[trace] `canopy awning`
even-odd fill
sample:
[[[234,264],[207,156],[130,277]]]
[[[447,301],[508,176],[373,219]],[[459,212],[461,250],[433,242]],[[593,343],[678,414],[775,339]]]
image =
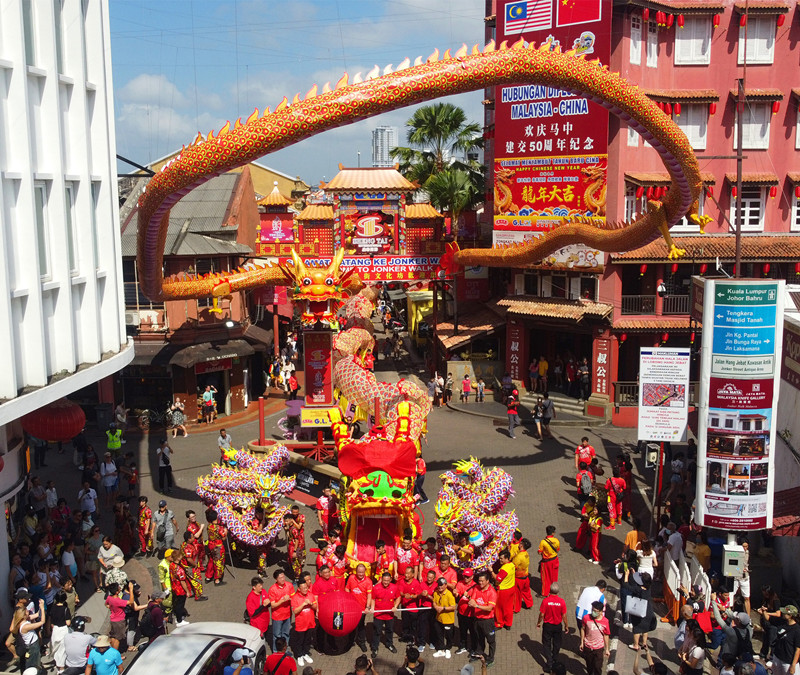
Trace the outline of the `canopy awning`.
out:
[[[483,307],[471,312],[458,315],[458,334],[454,334],[455,328],[453,321],[442,321],[438,322],[436,330],[439,340],[446,349],[452,350],[468,343],[473,339],[482,336],[491,334],[499,327],[505,325],[505,316],[487,307]]]
[[[796,488],[782,490],[774,493],[773,520],[773,525],[772,534],[776,536],[798,536],[800,533],[800,491]]]
[[[180,350],[169,361],[170,365],[186,368],[192,367],[198,363],[253,355],[256,351],[249,343],[241,339],[236,339],[214,344],[208,342],[190,346]]]
[[[586,318],[592,318],[602,320],[607,318],[613,313],[613,306],[605,303],[600,303],[584,300],[570,300],[554,298],[541,298],[530,296],[516,296],[499,300],[499,305],[508,308],[508,313],[568,320],[574,322],[579,322]]]

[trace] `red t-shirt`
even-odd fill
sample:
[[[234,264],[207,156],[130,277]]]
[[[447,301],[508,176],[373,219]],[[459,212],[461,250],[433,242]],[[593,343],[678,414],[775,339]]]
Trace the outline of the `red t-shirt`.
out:
[[[188,581],[187,576],[183,567],[173,562],[170,562],[169,567],[169,573],[172,593],[175,595],[188,595],[185,586]]]
[[[295,660],[292,656],[286,655],[284,659],[284,653],[274,653],[267,657],[265,665],[265,671],[274,675],[290,675],[297,672],[297,665]],[[280,667],[277,666],[280,661]]]
[[[246,599],[246,607],[247,613],[250,618],[250,624],[257,629],[263,634],[268,630],[270,623],[270,611],[268,607],[263,607],[262,602],[265,599],[269,599],[268,593],[263,590],[258,594],[251,590]],[[263,608],[258,614],[254,614],[258,608]]]
[[[594,620],[590,613],[583,617],[582,623],[584,630],[584,646],[591,650],[602,649],[605,647],[604,635],[610,635],[610,630],[608,620],[604,617]]]
[[[562,622],[567,611],[566,601],[558,596],[551,595],[543,599],[540,612],[543,616],[544,623],[551,624],[558,624]]]
[[[480,589],[477,585],[469,591],[469,597],[482,605],[491,605],[490,609],[478,608],[473,608],[474,615],[476,619],[489,619],[494,617],[495,613],[495,608],[497,600],[497,592],[490,584],[484,589]]]
[[[420,592],[420,583],[417,579],[413,579],[409,582],[402,578],[397,584],[399,593],[401,597],[401,607],[406,608],[418,607],[418,596]],[[412,594],[416,597],[410,599],[402,596],[405,594]]]
[[[397,549],[396,556],[398,577],[402,579],[405,573],[405,569],[409,567],[416,568],[419,563],[419,554],[412,549],[406,550],[401,547]]]
[[[359,580],[355,574],[353,574],[347,579],[346,590],[352,593],[358,601],[362,608],[366,607],[369,594],[373,592],[373,582],[369,577],[365,576],[363,580]]]
[[[281,621],[291,618],[291,610],[290,603],[286,603],[276,608],[274,603],[292,595],[294,591],[293,586],[287,582],[281,587],[276,583],[271,586],[268,593],[269,600],[273,603],[272,615],[273,621]]]
[[[395,560],[394,549],[386,548],[384,553],[377,556],[373,569],[376,580],[376,584],[380,583],[380,579],[384,571],[390,571],[392,564]]]
[[[457,600],[457,613],[468,617],[472,616],[472,608],[468,606],[469,598],[467,595],[471,589],[476,585],[473,579],[468,582],[464,581],[459,581],[456,586],[455,592],[455,596]]]
[[[125,620],[125,608],[128,604],[128,601],[116,596],[110,596],[106,598],[106,604],[110,610],[110,622],[119,622]]]
[[[435,570],[438,566],[438,558],[439,556],[438,551],[429,552],[427,548],[420,553],[420,558],[422,566],[423,579],[428,570]]]
[[[418,602],[419,607],[432,607],[432,599],[434,591],[437,589],[437,582],[435,578],[432,583],[428,584],[427,581],[420,581],[420,596]],[[421,594],[427,591],[427,597]]]
[[[372,592],[375,612],[374,618],[380,620],[389,620],[395,615],[390,611],[394,608],[394,604],[399,595],[397,586],[392,583],[385,587],[382,582],[374,585]]]
[[[453,588],[457,582],[457,572],[453,567],[449,567],[443,572],[437,567],[436,571],[437,579],[443,577],[447,581],[448,587]]]
[[[293,593],[291,597],[291,607],[295,620],[295,631],[302,632],[312,629],[316,626],[316,612],[314,608],[307,606],[297,614],[294,614],[295,610],[301,606],[304,602],[314,602],[316,599],[312,592],[308,591],[306,595],[302,595],[298,592]]]
[[[587,463],[587,468],[591,463],[592,459],[595,457],[596,453],[594,448],[590,445],[584,447],[580,444],[576,449],[575,453],[578,457],[578,463],[583,462]]]
[[[312,592],[318,597],[341,589],[342,586],[339,580],[332,576],[327,579],[318,576],[312,586]]]

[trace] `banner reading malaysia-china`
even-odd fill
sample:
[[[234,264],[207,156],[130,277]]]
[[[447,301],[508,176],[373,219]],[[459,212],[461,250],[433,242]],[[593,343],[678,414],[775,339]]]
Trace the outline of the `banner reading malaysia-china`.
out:
[[[497,86],[495,93],[494,238],[509,239],[508,232],[536,234],[552,229],[562,218],[579,215],[605,219],[608,127],[608,112],[601,106],[571,92],[547,85]],[[577,55],[609,64],[612,0],[518,0],[502,2],[498,8],[498,40],[508,40],[510,45],[520,38],[539,44],[548,43],[551,49],[574,50]],[[529,238],[517,233],[515,239]]]

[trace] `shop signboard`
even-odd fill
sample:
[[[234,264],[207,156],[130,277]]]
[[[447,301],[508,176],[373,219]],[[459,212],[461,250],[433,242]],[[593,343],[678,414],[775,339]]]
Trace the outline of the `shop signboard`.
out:
[[[394,216],[379,211],[364,213],[347,214],[344,216],[345,230],[349,245],[353,248],[358,255],[385,253],[394,248]]]
[[[735,531],[758,530],[772,528],[775,440],[774,421],[776,417],[781,369],[777,367],[783,340],[783,299],[785,282],[781,280],[726,279],[722,280],[704,280],[703,301],[703,330],[698,440],[698,456],[696,521],[699,525]]]
[[[223,359],[211,360],[195,364],[195,374],[201,374],[230,370],[233,364],[233,358],[221,358]]]
[[[294,223],[293,214],[289,213],[262,213],[260,216],[260,224],[259,241],[266,243],[290,243],[294,241],[294,232],[293,227]]]
[[[331,412],[339,408],[321,407],[302,407],[300,417],[300,423],[302,428],[330,428],[332,421]]]
[[[796,389],[800,390],[800,326],[788,322],[784,322],[783,337],[783,352],[781,363],[780,375],[783,380]]]
[[[553,252],[537,264],[529,266],[533,268],[562,271],[567,270],[594,273],[602,273],[604,269],[605,254],[601,251],[581,244],[576,244],[563,247]],[[502,247],[514,244],[522,243],[533,240],[543,235],[544,231],[507,231],[495,229],[493,233],[493,243],[495,247]]]
[[[343,271],[354,267],[362,281],[409,281],[433,279],[441,256],[368,255],[370,256],[345,256],[341,265]],[[326,268],[331,262],[331,257],[320,257],[316,258],[302,257],[305,266]],[[291,258],[281,257],[277,259],[285,266],[292,267],[293,263]]]
[[[506,333],[506,370],[515,381],[521,381],[527,376],[528,360],[528,344],[525,325],[512,321],[508,321]]]
[[[573,92],[541,84],[524,84],[495,87],[494,231],[510,232],[544,232],[550,230],[564,218],[579,215],[605,220],[607,157],[609,114],[603,107]],[[498,41],[508,40],[510,45],[520,38],[563,51],[574,50],[576,58],[583,56],[606,65],[610,63],[612,0],[502,0],[498,4]]]
[[[328,331],[308,331],[303,334],[304,342],[305,406],[330,406],[333,402],[332,365],[331,361],[332,345],[332,333]]]
[[[662,442],[676,442],[685,440],[688,418],[688,404],[691,350],[687,348],[665,348],[649,347],[640,349],[639,378],[638,436],[639,440]]]

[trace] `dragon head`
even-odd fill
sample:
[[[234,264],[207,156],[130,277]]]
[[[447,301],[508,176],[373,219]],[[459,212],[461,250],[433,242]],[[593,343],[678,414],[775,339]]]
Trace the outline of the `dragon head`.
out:
[[[461,475],[467,474],[474,481],[480,480],[483,474],[483,468],[479,460],[472,456],[467,460],[459,460],[454,463],[455,473]]]
[[[295,250],[292,249],[293,267],[280,267],[293,285],[290,290],[293,301],[301,305],[301,322],[306,325],[312,325],[319,321],[326,325],[334,319],[337,311],[349,294],[344,284],[356,268],[343,272],[339,269],[345,253],[344,248],[340,248],[326,269],[307,267]]]
[[[442,530],[458,520],[463,509],[463,504],[457,500],[452,500],[445,498],[441,494],[435,505],[435,511],[436,517],[435,526]]]

